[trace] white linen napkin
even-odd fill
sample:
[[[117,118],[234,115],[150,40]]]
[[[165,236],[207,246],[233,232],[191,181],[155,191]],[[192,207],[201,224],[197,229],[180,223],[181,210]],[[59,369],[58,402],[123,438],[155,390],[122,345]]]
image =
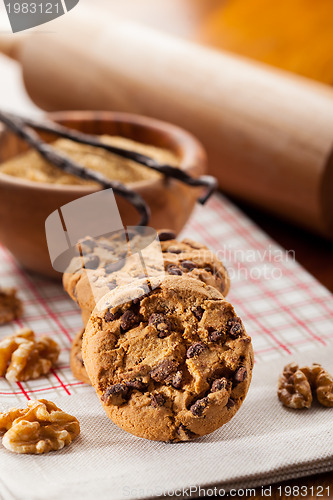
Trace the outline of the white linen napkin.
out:
[[[63,450],[40,456],[17,455],[0,447],[0,495],[3,500],[21,499],[30,500],[110,499],[141,498],[164,496],[185,496],[191,491],[193,497],[197,496],[199,488],[246,488],[333,469],[333,409],[321,407],[316,403],[308,410],[291,410],[282,406],[276,395],[277,379],[283,367],[290,359],[286,357],[273,362],[260,362],[255,365],[253,380],[249,393],[242,407],[231,422],[212,434],[192,442],[169,444],[149,441],[135,437],[121,430],[107,418],[92,388],[87,386],[81,393],[66,397],[52,398],[61,408],[77,417],[81,424],[81,434],[77,440]],[[292,356],[302,365],[319,362],[332,371],[332,345]],[[1,409],[8,408],[8,404],[0,403]]]

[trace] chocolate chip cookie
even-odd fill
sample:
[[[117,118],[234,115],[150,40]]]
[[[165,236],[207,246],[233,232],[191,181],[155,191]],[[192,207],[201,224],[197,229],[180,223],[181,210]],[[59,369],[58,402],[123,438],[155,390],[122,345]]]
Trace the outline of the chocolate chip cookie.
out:
[[[166,230],[161,230],[158,232],[161,245],[161,249],[163,254],[165,267],[167,274],[174,275],[186,275],[192,278],[198,279],[203,282],[214,287],[226,296],[229,291],[230,283],[228,274],[223,264],[206,246],[191,239],[185,239],[181,241],[176,240],[176,236],[173,232]]]
[[[170,275],[159,286],[148,293],[143,282],[141,296],[137,289],[114,289],[100,301],[89,320],[83,340],[82,351],[86,370],[107,414],[117,425],[136,436],[158,441],[186,441],[212,432],[230,420],[239,409],[247,393],[251,379],[253,363],[253,352],[250,338],[246,333],[241,319],[237,317],[232,306],[217,289],[202,282],[185,276]]]
[[[145,273],[139,260],[132,255],[128,257],[127,249],[124,233],[120,233],[108,239],[104,238],[97,239],[87,238],[81,242],[85,257],[75,257],[70,266],[72,272],[65,273],[63,279],[64,288],[71,297],[81,308],[84,325],[87,322],[97,302],[111,290],[117,287],[129,284],[135,279],[143,277],[146,273],[150,276],[155,276],[163,270],[166,274],[180,276],[184,275],[199,280],[216,288],[225,296],[229,290],[229,279],[226,269],[217,257],[205,246],[188,239],[181,241],[176,240],[175,234],[171,231],[163,230],[159,232],[160,246],[151,246],[145,260],[146,267]],[[131,245],[145,247],[145,238],[137,234],[130,235],[130,229],[127,234]],[[158,260],[162,257],[163,261],[161,265]]]
[[[82,356],[82,341],[84,333],[84,329],[81,329],[76,335],[73,341],[70,354],[70,366],[73,374],[75,378],[83,382],[90,384],[90,381],[85,368]]]

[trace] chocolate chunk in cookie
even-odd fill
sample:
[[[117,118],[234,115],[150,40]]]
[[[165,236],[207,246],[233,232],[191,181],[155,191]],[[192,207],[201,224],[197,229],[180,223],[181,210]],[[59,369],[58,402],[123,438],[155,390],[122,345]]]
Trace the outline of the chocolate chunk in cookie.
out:
[[[116,321],[114,320],[119,319],[120,313],[119,315],[119,311],[112,313],[110,309],[108,309],[105,314],[104,316],[104,320],[107,322]]]
[[[171,253],[176,254],[180,254],[184,251],[182,249],[176,246],[172,246],[168,248],[168,252]]]
[[[176,238],[176,234],[172,231],[162,230],[164,231],[159,231],[159,239],[161,242],[164,241],[174,240]]]
[[[123,267],[124,263],[122,260],[119,260],[119,261],[108,263],[105,267],[105,272],[106,274],[110,274],[114,273],[118,271]]]
[[[189,430],[185,425],[181,424],[180,425],[177,430],[177,433],[182,441],[188,441],[196,438],[197,437],[198,437],[195,433]]]
[[[225,339],[225,334],[223,331],[213,330],[215,329],[210,329],[208,332],[208,341],[212,342],[216,342]]]
[[[151,406],[154,408],[162,407],[165,403],[165,398],[162,394],[156,393],[158,394],[152,394],[151,397]]]
[[[182,385],[183,379],[183,372],[182,370],[178,370],[175,374],[172,374],[168,376],[165,380],[166,383],[170,384],[176,389],[180,389]]]
[[[201,320],[204,313],[204,309],[200,306],[197,307],[192,310],[192,312],[199,322]]]
[[[113,289],[117,288],[117,283],[115,281],[112,281],[108,282],[106,286],[107,286],[108,290],[115,290]]]
[[[84,254],[92,251],[97,247],[97,243],[95,239],[88,237],[87,237],[84,239],[79,241],[79,248],[81,251],[82,255],[84,255]]]
[[[207,345],[201,342],[198,342],[193,344],[188,348],[187,353],[187,358],[189,359],[197,356],[203,352],[207,347]]]
[[[195,268],[196,266],[197,265],[193,262],[189,260],[183,260],[185,261],[181,261],[181,265],[183,269],[189,270],[189,271]]]
[[[129,389],[126,384],[117,383],[109,387],[106,391],[103,396],[103,401],[107,402],[108,404],[119,405],[123,404],[127,399],[129,394]]]
[[[120,320],[120,324],[123,331],[125,332],[131,329],[137,325],[139,324],[140,320],[139,316],[133,311],[129,309],[129,310],[125,311],[123,315],[121,316]]]
[[[166,359],[156,367],[150,372],[150,375],[152,379],[158,382],[161,382],[165,380],[171,373],[175,372],[178,366],[178,363],[174,360],[170,360]]]
[[[229,398],[229,399],[226,406],[228,410],[234,407],[236,403],[235,402],[233,399]]]
[[[235,383],[240,383],[245,381],[247,376],[247,369],[243,366],[236,371],[234,378]]]
[[[190,410],[193,415],[197,417],[201,417],[203,415],[204,411],[208,405],[209,403],[209,401],[207,397],[204,398],[199,400],[190,407]]]
[[[92,255],[84,258],[84,268],[87,269],[91,270],[95,270],[99,267],[100,263],[100,258],[96,255]]]
[[[125,384],[128,388],[137,390],[141,392],[143,392],[147,389],[148,385],[148,384],[138,379],[131,379],[133,380],[129,380],[125,381]]]
[[[215,380],[212,384],[211,389],[211,391],[212,393],[226,389],[229,387],[230,383],[227,379],[223,377],[223,378]]]
[[[183,273],[181,269],[177,266],[173,265],[169,266],[168,266],[167,270],[168,274],[172,275],[176,275],[181,276]]]
[[[241,319],[237,317],[233,318],[234,319],[229,320],[227,324],[229,328],[229,335],[233,338],[237,338],[242,335],[242,334],[244,330],[242,324]]]

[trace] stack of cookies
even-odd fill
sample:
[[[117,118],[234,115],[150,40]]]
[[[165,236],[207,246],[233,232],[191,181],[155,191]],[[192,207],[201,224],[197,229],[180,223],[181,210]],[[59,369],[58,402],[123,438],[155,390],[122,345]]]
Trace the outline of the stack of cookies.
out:
[[[229,289],[229,278],[224,266],[207,247],[189,239],[178,241],[172,231],[159,231],[158,247],[162,258],[163,274],[157,265],[156,245],[145,257],[144,272],[129,259],[118,236],[97,239],[87,238],[80,242],[80,255],[73,260],[63,280],[66,291],[81,308],[85,329],[78,333],[73,343],[71,355],[71,367],[76,378],[92,384],[109,418],[121,428],[137,436],[153,440],[173,442],[190,440],[214,431],[230,420],[240,408],[249,388],[253,365],[253,351],[251,341],[233,307],[225,298]],[[140,238],[140,236],[127,234],[127,241]],[[112,247],[112,259],[106,252]]]

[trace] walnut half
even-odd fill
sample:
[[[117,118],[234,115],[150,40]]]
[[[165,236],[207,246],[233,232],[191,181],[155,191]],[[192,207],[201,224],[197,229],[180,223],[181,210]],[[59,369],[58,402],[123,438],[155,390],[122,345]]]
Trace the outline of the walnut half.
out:
[[[281,402],[287,407],[296,409],[307,408],[311,406],[313,397],[311,393],[315,392],[319,403],[326,407],[333,407],[333,377],[319,364],[315,363],[309,367],[308,366],[300,368],[295,362],[285,366],[282,376],[279,378],[278,395]]]
[[[315,363],[310,367],[305,367],[300,369],[306,376],[311,386],[312,390],[316,391],[318,402],[322,405],[326,407],[333,407],[333,378],[320,364]]]
[[[48,373],[57,360],[60,352],[58,344],[51,338],[44,336],[36,338],[34,332],[28,329],[22,329],[11,336],[4,338],[0,343],[0,376],[5,376],[8,381],[12,382],[25,381],[37,378]]]
[[[64,412],[53,403],[49,401],[41,399],[42,400],[29,401],[27,409],[17,409],[13,408],[4,413],[0,413],[0,431],[5,433],[2,440],[3,445],[10,451],[21,454],[39,454],[46,453],[52,450],[59,450],[68,445],[80,434],[80,428],[78,420],[74,417]]]
[[[281,376],[280,376],[278,388],[278,396],[280,401],[286,406],[293,409],[310,408],[312,403],[312,393],[310,384],[305,374],[301,371],[296,363],[290,363],[285,367]]]

